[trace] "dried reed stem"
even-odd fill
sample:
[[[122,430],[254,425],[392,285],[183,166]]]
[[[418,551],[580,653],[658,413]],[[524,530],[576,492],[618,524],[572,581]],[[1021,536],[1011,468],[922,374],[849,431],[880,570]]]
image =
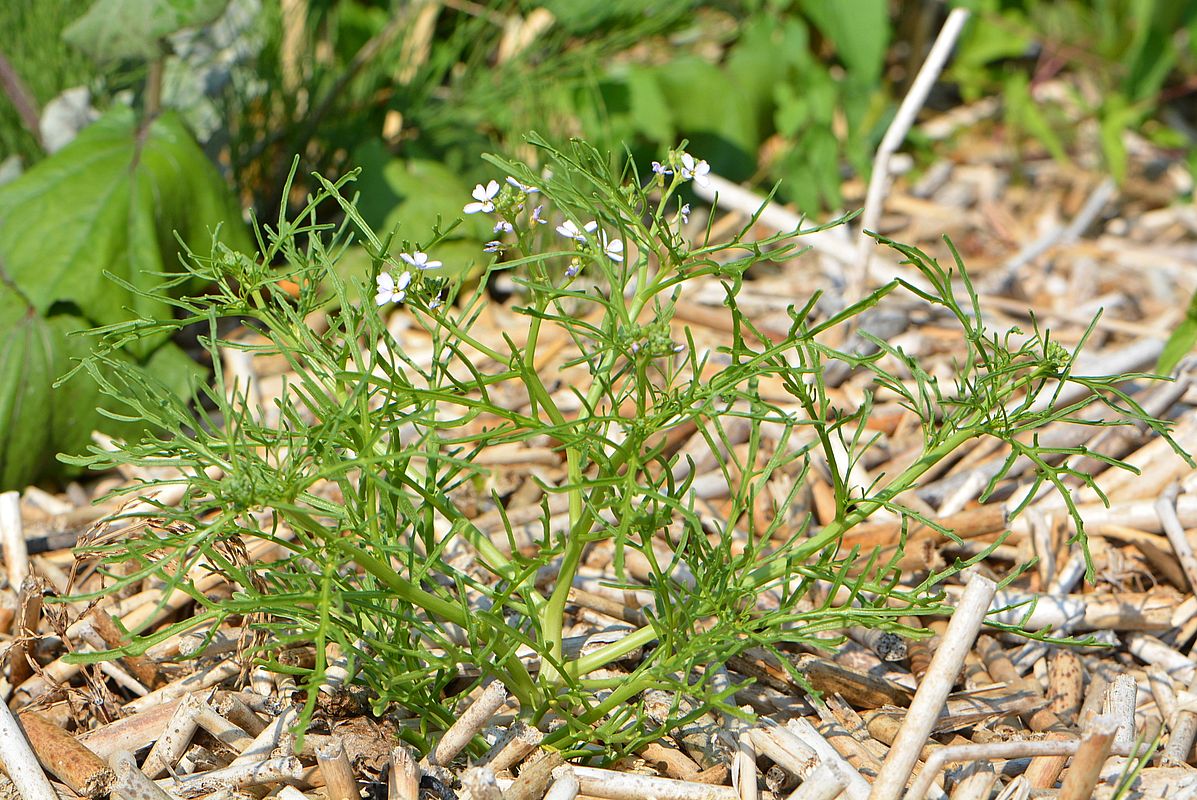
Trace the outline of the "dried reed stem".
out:
[[[740,800],[737,791],[731,787],[710,785],[581,766],[572,766],[579,782],[580,794],[608,800],[642,800],[650,797],[656,800]]]
[[[388,779],[388,800],[419,800],[419,792],[420,774],[419,767],[411,751],[405,746],[401,745],[391,749],[390,768]]]
[[[360,794],[352,766],[341,739],[334,735],[324,745],[317,749],[316,758],[320,772],[325,782],[325,794],[328,800],[360,800]]]
[[[1078,738],[1066,741],[1017,741],[948,746],[936,751],[926,762],[905,796],[906,800],[923,800],[937,775],[947,763],[969,761],[1030,757],[1073,755],[1080,744]]]
[[[0,762],[21,797],[27,800],[57,797],[16,719],[6,704],[0,702]]]
[[[862,295],[868,282],[870,255],[872,240],[863,237],[863,231],[875,230],[881,215],[888,176],[888,165],[891,157],[903,141],[942,70],[970,13],[967,9],[956,8],[949,14],[924,62],[881,141],[876,154],[866,196],[860,229],[862,236],[858,246],[856,270],[848,295],[850,301]]]
[[[1102,767],[1110,753],[1119,724],[1118,720],[1108,717],[1097,717],[1083,734],[1081,741],[1070,767],[1065,775],[1057,800],[1087,800],[1093,796],[1093,791],[1098,781]]]
[[[580,784],[576,775],[570,765],[566,765],[553,770],[553,781],[543,800],[574,800],[580,792]]]
[[[980,629],[996,591],[996,583],[982,576],[976,575],[970,579],[938,648],[911,704],[899,734],[884,762],[868,796],[870,800],[898,800],[951,690]],[[926,766],[920,776],[929,772]],[[934,777],[933,773],[928,776],[928,783]]]
[[[425,759],[430,766],[447,766],[457,754],[461,752],[502,706],[506,703],[508,695],[506,687],[499,680],[488,684],[481,694],[446,732]]]

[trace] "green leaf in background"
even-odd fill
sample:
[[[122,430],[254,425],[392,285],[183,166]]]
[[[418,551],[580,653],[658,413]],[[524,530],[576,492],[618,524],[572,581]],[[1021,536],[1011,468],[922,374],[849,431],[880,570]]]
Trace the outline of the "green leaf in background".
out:
[[[78,453],[85,448],[94,429],[116,436],[135,434],[140,426],[108,419],[100,413],[104,403],[95,382],[82,375],[57,391],[52,384],[89,353],[87,338],[73,335],[94,326],[124,322],[132,317],[168,319],[172,309],[163,301],[150,297],[177,263],[181,240],[188,249],[207,253],[217,227],[225,244],[246,251],[251,243],[226,185],[175,116],[164,115],[142,130],[131,110],[119,106],[84,131],[72,143],[0,190],[0,337],[5,343],[0,359],[0,489],[17,488],[35,481],[70,473],[54,461],[57,452]],[[198,367],[173,345],[159,338],[137,344],[127,356],[159,381],[182,392]]]
[[[49,438],[52,427],[51,402],[56,355],[51,332],[43,321],[14,288],[0,281],[0,330],[4,343],[0,350],[0,491],[23,486],[31,477],[42,474],[51,455]]]
[[[135,315],[148,318],[169,318],[168,305],[125,288],[103,275],[107,271],[141,291],[153,290],[163,279],[160,274],[174,269],[180,250],[176,236],[193,251],[208,252],[212,232],[220,227],[222,240],[234,249],[249,250],[249,241],[239,213],[219,175],[174,115],[161,116],[141,132],[132,111],[118,107],[81,133],[73,143],[11,183],[0,187],[0,261],[9,279],[42,315],[47,315],[55,304],[69,303],[91,323],[106,324],[124,321]],[[133,354],[142,359],[160,342],[155,342]]]
[[[1068,158],[1065,148],[1054,128],[1043,114],[1042,108],[1031,95],[1029,79],[1021,72],[1012,72],[1005,78],[1003,95],[1007,123],[1015,130],[1031,136],[1042,144],[1054,159],[1065,164]]]
[[[883,67],[891,31],[886,0],[837,0],[833,3],[822,0],[802,0],[801,8],[823,35],[834,44],[838,56],[848,70],[871,82],[878,81]]]
[[[1183,357],[1192,351],[1197,343],[1197,292],[1191,299],[1184,319],[1171,334],[1163,349],[1156,366],[1156,372],[1166,375],[1170,374]]]
[[[218,18],[228,4],[228,0],[97,0],[84,15],[67,27],[63,34],[65,40],[84,51],[98,63],[107,63],[128,59],[153,59],[162,55],[161,39],[182,29],[209,24]]]

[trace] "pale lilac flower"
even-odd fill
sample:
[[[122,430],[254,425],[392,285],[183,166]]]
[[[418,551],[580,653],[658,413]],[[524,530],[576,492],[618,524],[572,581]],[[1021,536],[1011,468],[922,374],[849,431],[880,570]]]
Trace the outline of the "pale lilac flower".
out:
[[[693,179],[696,184],[702,188],[707,188],[710,184],[710,180],[709,176],[710,168],[709,164],[704,160],[696,161],[693,156],[688,153],[682,153],[681,158],[682,165],[681,170],[682,178],[688,180]]]
[[[690,205],[687,203],[680,208],[679,212],[679,216],[683,224],[688,223],[689,217],[691,210]]]
[[[652,171],[659,175],[664,176],[672,174],[672,170],[669,169],[660,162],[656,161],[652,161]]]
[[[389,302],[401,303],[406,299],[406,290],[412,279],[412,273],[404,272],[396,279],[391,273],[383,272],[377,276],[377,292],[374,300],[379,307]]]
[[[502,232],[509,233],[513,232],[514,228],[512,224],[504,220],[500,220],[495,225],[493,229],[494,233]]]
[[[566,277],[571,279],[575,277],[580,273],[582,266],[581,262],[575,258],[567,268],[565,272]]]
[[[547,224],[548,221],[541,217],[544,207],[543,205],[538,205],[533,211],[531,218],[532,224]]]
[[[609,241],[605,232],[600,234],[600,238],[603,245],[604,252],[611,261],[618,262],[623,262],[624,241],[620,239],[614,239]]]
[[[413,253],[400,253],[400,258],[409,265],[421,270],[425,270],[438,268],[442,266],[442,261],[429,261],[427,254],[420,251],[416,251]]]
[[[485,244],[483,250],[486,252],[495,253],[502,252],[503,248],[503,243],[498,240],[494,240]]]
[[[507,183],[526,195],[536,193],[540,190],[532,186],[523,184],[513,177],[509,175],[506,179]]]
[[[586,241],[586,233],[592,233],[597,230],[597,222],[591,221],[585,224],[581,230],[570,220],[566,220],[563,224],[557,227],[556,230],[561,236],[579,241]]]
[[[443,304],[443,297],[439,294],[429,302],[429,310],[434,310],[438,308]]]
[[[472,195],[477,202],[473,202],[466,205],[463,209],[464,213],[471,214],[482,212],[488,213],[493,211],[495,207],[493,201],[499,191],[500,187],[496,180],[490,180],[486,186],[478,184],[473,191]]]

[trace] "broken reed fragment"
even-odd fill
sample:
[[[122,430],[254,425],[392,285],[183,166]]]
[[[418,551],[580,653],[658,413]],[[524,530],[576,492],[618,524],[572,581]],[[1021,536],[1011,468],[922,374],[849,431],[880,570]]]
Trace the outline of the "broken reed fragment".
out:
[[[137,765],[136,760],[131,752],[118,750],[110,756],[109,763],[115,775],[112,792],[126,800],[174,800],[171,796],[146,775]]]
[[[45,769],[77,794],[91,798],[97,798],[108,793],[114,777],[111,769],[96,755],[77,741],[73,735],[36,713],[25,711],[18,715],[19,723],[24,730],[30,746]]]
[[[447,766],[457,754],[461,752],[486,725],[500,708],[507,702],[508,694],[506,687],[500,681],[493,681],[486,686],[478,697],[443,735],[440,740],[427,755],[425,762],[432,766]]]
[[[359,800],[360,794],[351,763],[340,738],[334,735],[331,740],[316,750],[316,760],[325,784],[325,794],[328,800]]]
[[[1094,719],[1083,733],[1076,753],[1065,775],[1057,800],[1087,800],[1093,796],[1093,791],[1100,776],[1101,769],[1111,751],[1119,721],[1111,717],[1102,716]]]
[[[16,719],[5,703],[0,702],[0,764],[22,798],[55,798],[56,794]]]

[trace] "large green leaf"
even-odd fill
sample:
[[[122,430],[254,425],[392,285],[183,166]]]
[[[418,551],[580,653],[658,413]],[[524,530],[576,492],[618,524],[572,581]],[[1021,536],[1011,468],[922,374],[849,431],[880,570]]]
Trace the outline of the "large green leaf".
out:
[[[40,315],[47,315],[56,304],[69,304],[91,323],[110,324],[138,316],[159,319],[171,312],[166,304],[120,285],[103,275],[108,271],[139,291],[153,290],[162,281],[161,273],[172,270],[179,259],[179,240],[199,253],[209,251],[212,231],[220,226],[222,239],[233,248],[245,250],[250,246],[242,221],[221,178],[175,116],[166,114],[141,131],[131,110],[118,108],[82,132],[75,141],[13,182],[0,187],[0,266]],[[145,358],[161,341],[144,343],[134,355]]]
[[[0,281],[0,333],[5,344],[0,349],[0,491],[20,487],[42,472],[52,456],[49,439],[52,423],[50,405],[55,355],[51,332],[41,318],[13,288]]]
[[[822,34],[834,44],[839,58],[849,70],[870,83],[879,80],[884,63],[890,35],[890,25],[886,0],[837,0],[831,3],[820,0],[802,0],[802,8]]]
[[[205,25],[215,20],[228,4],[228,0],[97,0],[84,15],[67,27],[63,34],[65,40],[81,49],[98,62],[102,63],[130,59],[154,59],[162,54],[161,39],[182,29]]]

